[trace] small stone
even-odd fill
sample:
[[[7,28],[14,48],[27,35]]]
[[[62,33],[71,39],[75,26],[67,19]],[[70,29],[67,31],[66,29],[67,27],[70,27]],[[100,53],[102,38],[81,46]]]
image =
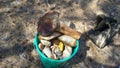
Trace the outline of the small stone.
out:
[[[35,57],[35,56],[39,56],[39,55],[35,49],[33,49],[31,53],[31,55]]]

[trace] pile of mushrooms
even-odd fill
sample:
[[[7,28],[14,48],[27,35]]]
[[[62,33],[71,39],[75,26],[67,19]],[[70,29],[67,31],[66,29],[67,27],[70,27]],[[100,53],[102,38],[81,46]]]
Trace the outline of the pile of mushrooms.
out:
[[[40,41],[39,46],[40,50],[49,58],[56,59],[63,59],[70,56],[72,54],[73,50],[73,49],[76,45],[76,40],[80,38],[81,33],[73,29],[72,29],[59,21],[59,15],[60,13],[53,11],[51,12],[49,12],[42,16],[38,22],[38,27],[37,29],[39,36],[38,36]]]

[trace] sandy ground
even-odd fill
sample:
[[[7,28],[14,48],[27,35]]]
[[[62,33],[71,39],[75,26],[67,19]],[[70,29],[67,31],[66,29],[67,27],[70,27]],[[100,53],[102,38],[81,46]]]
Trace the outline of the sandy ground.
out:
[[[103,14],[113,17],[118,20],[119,25],[120,25],[120,0],[53,0],[49,1],[50,5],[50,6],[47,5],[44,0],[0,0],[0,68],[42,68],[42,65],[40,59],[39,61],[39,56],[34,48],[33,43],[33,39],[35,35],[36,32],[37,22],[39,18],[51,9],[58,11],[61,13],[61,20],[63,21],[72,28],[73,28],[82,33],[82,35],[80,41],[81,41],[79,50],[75,57],[68,62],[64,67],[65,68],[118,68],[120,65],[120,26],[118,27],[119,31],[116,34],[112,40],[112,42],[104,48],[102,49],[100,49],[97,47],[88,39],[87,38],[85,34],[87,32],[91,29],[94,28],[94,23],[96,15]],[[54,6],[55,6],[55,8],[51,8]]]

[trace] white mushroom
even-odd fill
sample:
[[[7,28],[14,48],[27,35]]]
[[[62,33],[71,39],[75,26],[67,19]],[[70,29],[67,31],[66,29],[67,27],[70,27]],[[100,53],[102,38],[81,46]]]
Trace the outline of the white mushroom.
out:
[[[69,57],[72,53],[72,47],[71,47],[67,45],[65,45],[65,48],[63,52],[63,58]]]
[[[49,58],[53,57],[52,56],[52,53],[49,47],[46,46],[43,50],[43,53]]]
[[[76,45],[76,39],[72,38],[71,36],[63,35],[59,37],[59,41],[60,40],[64,43],[72,47],[75,47]]]
[[[51,42],[41,39],[42,40],[40,40],[43,45],[47,46],[51,46]]]

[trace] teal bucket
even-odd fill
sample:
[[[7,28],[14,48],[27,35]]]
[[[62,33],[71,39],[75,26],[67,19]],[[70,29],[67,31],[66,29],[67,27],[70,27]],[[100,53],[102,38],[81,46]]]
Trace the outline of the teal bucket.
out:
[[[71,56],[68,57],[60,60],[57,60],[51,59],[45,56],[39,48],[38,45],[40,42],[38,38],[38,33],[36,33],[36,35],[34,39],[34,45],[36,49],[40,56],[40,60],[41,60],[44,67],[45,68],[54,68],[63,66],[65,63],[73,57],[74,57],[77,52],[78,52],[79,46],[79,40],[77,40],[76,45],[76,46],[73,50],[73,54],[72,52]]]

